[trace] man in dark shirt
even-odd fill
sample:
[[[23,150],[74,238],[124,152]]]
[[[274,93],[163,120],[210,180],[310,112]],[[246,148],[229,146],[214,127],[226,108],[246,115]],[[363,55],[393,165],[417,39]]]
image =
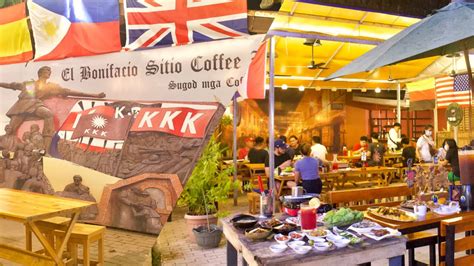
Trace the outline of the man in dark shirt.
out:
[[[402,138],[401,142],[403,146],[402,155],[402,159],[403,167],[408,167],[407,162],[410,158],[412,161],[412,167],[416,159],[416,148],[410,145],[410,143],[409,139],[405,137],[406,138]]]
[[[290,157],[292,160],[295,155],[295,151],[291,146],[287,145],[286,146],[285,153],[287,153]],[[286,145],[287,142],[287,140],[286,136],[282,135],[278,137],[280,138],[279,139],[283,141]]]
[[[291,166],[291,158],[285,150],[289,147],[288,146],[283,140],[279,139],[277,139],[274,143],[274,166],[279,169],[279,172],[289,166]],[[267,176],[270,176],[269,160],[269,156],[267,156],[267,158],[265,162],[265,172]]]
[[[248,156],[250,163],[255,164],[264,164],[268,157],[268,153],[264,148],[264,139],[261,137],[257,137],[255,140],[255,147],[250,150]]]
[[[301,146],[299,143],[299,142],[298,138],[294,135],[293,135],[289,137],[289,145],[294,151],[294,156],[301,156],[303,155],[301,151],[302,144]]]
[[[379,166],[383,165],[383,156],[385,152],[385,148],[378,140],[378,134],[374,132],[371,134],[372,142],[373,143],[370,143],[367,155],[370,158],[368,164],[370,166]]]

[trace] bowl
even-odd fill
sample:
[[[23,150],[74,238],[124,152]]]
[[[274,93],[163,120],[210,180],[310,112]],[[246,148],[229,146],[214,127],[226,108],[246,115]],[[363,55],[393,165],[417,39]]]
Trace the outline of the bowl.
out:
[[[297,226],[293,224],[285,223],[283,223],[273,227],[273,232],[278,233],[284,234],[288,234],[288,233],[293,231],[297,229]]]
[[[274,237],[275,240],[280,244],[284,244],[288,243],[291,239],[291,237],[283,235],[284,234],[276,234]]]
[[[298,241],[303,240],[303,239],[305,235],[301,232],[293,231],[288,234],[288,235],[292,240],[296,240]]]
[[[230,220],[230,221],[234,226],[235,227],[241,229],[245,229],[253,227],[258,221],[258,219],[253,216],[244,214],[239,214],[241,215],[237,215]]]
[[[293,249],[297,254],[302,254],[300,255],[306,254],[313,248],[309,246],[297,246]]]
[[[278,253],[276,254],[284,252],[287,248],[287,246],[283,244],[273,244],[275,245],[272,245],[268,248],[274,253]]]
[[[290,216],[294,217],[298,216],[298,213],[299,209],[294,209],[286,207],[283,207],[283,211]]]
[[[318,251],[326,251],[330,249],[331,245],[331,243],[329,242],[316,242],[313,247]]]
[[[326,242],[326,239],[323,237],[319,237],[311,236],[307,234],[306,236],[308,239],[313,241],[314,242],[322,243],[320,242]]]
[[[258,227],[257,228],[251,229],[246,229],[245,231],[245,235],[248,239],[253,240],[259,240],[266,239],[271,233],[272,232],[270,228]]]
[[[293,249],[298,246],[302,246],[306,244],[305,243],[304,241],[291,241],[293,242],[289,242],[288,245],[289,247]]]
[[[333,241],[334,245],[338,248],[343,248],[347,246],[350,242],[350,240],[348,239],[342,238],[344,239]]]

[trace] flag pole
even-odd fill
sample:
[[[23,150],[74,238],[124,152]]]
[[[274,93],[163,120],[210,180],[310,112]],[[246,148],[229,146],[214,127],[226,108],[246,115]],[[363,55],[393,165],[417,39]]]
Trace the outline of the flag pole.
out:
[[[464,41],[464,56],[466,64],[468,77],[470,89],[469,100],[469,141],[472,140],[472,95],[474,92],[474,83],[472,75],[472,71],[470,63],[469,52],[469,50],[466,43]]]
[[[234,169],[233,178],[233,182],[236,182],[237,178],[238,167],[237,160],[237,118],[239,114],[238,115],[237,97],[237,93],[235,93],[233,99],[233,163]],[[237,187],[234,187],[233,198],[234,206],[237,206],[238,203],[237,196],[238,191]]]

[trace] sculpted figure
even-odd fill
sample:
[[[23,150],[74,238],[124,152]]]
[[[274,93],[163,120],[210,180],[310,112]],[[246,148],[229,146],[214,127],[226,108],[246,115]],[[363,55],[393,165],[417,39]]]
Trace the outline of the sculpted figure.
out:
[[[60,196],[70,198],[78,199],[86,201],[96,202],[96,200],[90,193],[90,188],[82,184],[82,177],[79,175],[75,175],[73,178],[73,183],[66,185],[63,191],[56,193]],[[98,208],[95,204],[85,209],[80,215],[79,219],[84,220],[90,220],[95,219],[98,213]]]
[[[48,151],[54,131],[53,114],[44,104],[42,100],[57,96],[65,97],[70,96],[84,97],[105,98],[105,93],[93,94],[83,93],[64,88],[57,84],[48,82],[51,74],[51,67],[43,66],[38,71],[38,80],[32,82],[14,83],[0,83],[0,87],[13,90],[20,91],[17,101],[6,114],[10,119],[10,125],[15,135],[20,125],[28,118],[34,117],[43,119],[44,123],[43,134],[45,142],[44,144],[47,151]]]
[[[162,227],[159,213],[155,210],[157,205],[155,200],[150,196],[148,192],[143,191],[136,187],[131,187],[133,188],[123,190],[119,195],[119,202],[120,202],[118,223],[121,227],[154,233],[159,233]]]

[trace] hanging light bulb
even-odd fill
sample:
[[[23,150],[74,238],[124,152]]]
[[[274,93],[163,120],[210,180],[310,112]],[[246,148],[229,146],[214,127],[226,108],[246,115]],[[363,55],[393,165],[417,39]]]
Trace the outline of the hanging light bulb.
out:
[[[337,88],[336,87],[332,87],[331,91],[334,92],[338,91],[337,90]]]
[[[375,93],[380,93],[381,91],[381,90],[378,86],[375,90]]]
[[[304,91],[305,89],[306,88],[302,85],[301,84],[298,88],[299,91]]]
[[[353,89],[349,88],[348,87],[347,92],[352,92],[352,90]]]
[[[314,89],[316,89],[316,91],[321,91],[321,87],[318,86]]]
[[[287,84],[283,84],[281,87],[282,90],[287,90],[288,89],[288,85]]]
[[[367,92],[367,89],[363,88],[362,90],[361,88],[361,92]]]

